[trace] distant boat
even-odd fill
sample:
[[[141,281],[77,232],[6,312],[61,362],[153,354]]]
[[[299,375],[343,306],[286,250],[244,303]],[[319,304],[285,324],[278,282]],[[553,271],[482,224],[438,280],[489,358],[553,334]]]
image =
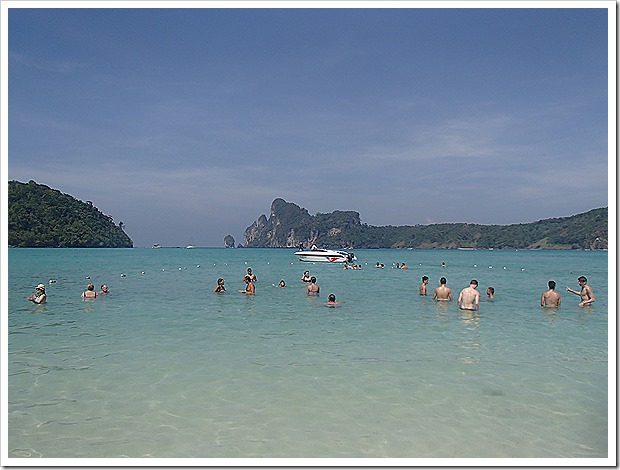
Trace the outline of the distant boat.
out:
[[[155,244],[151,247],[154,248],[162,248],[161,245],[157,244]]]
[[[318,249],[314,244],[310,250],[301,250],[293,254],[299,257],[300,261],[313,262],[319,262],[340,263],[353,261],[358,259],[353,253],[342,251],[323,249]]]
[[[186,246],[186,249],[193,249],[194,247],[194,245],[189,244],[191,245]]]

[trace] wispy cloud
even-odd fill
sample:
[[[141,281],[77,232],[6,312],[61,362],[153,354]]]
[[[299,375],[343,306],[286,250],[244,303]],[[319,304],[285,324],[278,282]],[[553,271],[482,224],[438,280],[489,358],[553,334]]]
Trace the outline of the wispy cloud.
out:
[[[76,72],[78,70],[88,67],[87,62],[78,61],[67,59],[45,59],[35,58],[29,55],[11,50],[8,57],[9,61],[9,66],[14,65],[18,65],[37,70],[42,71],[66,75]]]

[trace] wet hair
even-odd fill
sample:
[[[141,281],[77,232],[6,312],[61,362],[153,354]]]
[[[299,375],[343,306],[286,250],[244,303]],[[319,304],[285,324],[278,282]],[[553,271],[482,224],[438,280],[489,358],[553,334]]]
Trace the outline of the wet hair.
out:
[[[494,288],[492,287],[488,287],[488,289],[486,290],[490,291],[491,294],[494,294]]]
[[[224,282],[224,279],[222,278],[218,278],[217,283],[220,284]]]
[[[580,276],[578,279],[579,282],[583,282],[587,283],[587,278],[584,276]]]
[[[478,281],[474,279],[470,281],[470,285],[471,284],[478,286]]]
[[[551,279],[548,283],[549,289],[555,289],[556,285],[556,282],[552,280]]]
[[[428,280],[429,279],[428,276],[423,276],[422,279],[422,281]]]
[[[315,278],[317,277],[313,276],[311,278],[311,282],[314,283],[315,283],[317,279]]]
[[[443,276],[440,280],[440,284],[446,284],[447,282],[446,278],[444,277]]]
[[[335,302],[336,298],[335,294],[331,293],[328,297],[328,301],[333,302]]]
[[[92,290],[90,291],[94,290],[95,287],[94,284],[90,283],[87,286],[87,290]]]

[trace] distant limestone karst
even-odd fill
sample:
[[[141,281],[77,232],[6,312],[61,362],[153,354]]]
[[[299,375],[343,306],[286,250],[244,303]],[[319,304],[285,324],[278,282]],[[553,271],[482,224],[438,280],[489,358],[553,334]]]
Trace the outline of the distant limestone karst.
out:
[[[315,244],[325,245],[328,240],[330,246],[348,246],[347,240],[341,237],[342,234],[360,227],[361,225],[359,213],[351,211],[335,211],[329,214],[323,214],[319,213],[313,216],[306,210],[293,203],[286,202],[284,199],[278,198],[272,202],[269,219],[263,214],[250,226],[244,231],[244,247],[297,247],[303,244],[309,246]]]
[[[8,246],[16,247],[107,248],[133,248],[133,242],[123,229],[123,221],[116,225],[111,217],[102,213],[89,201],[83,202],[69,195],[30,180],[27,184],[16,181],[10,181],[8,187]]]
[[[224,238],[224,244],[225,248],[234,248],[235,246],[235,240],[233,236],[229,234]]]
[[[325,214],[310,215],[307,210],[278,197],[272,202],[269,219],[263,214],[244,231],[243,247],[296,248],[300,246],[308,247],[312,245],[333,248],[401,248],[440,249],[608,249],[608,207],[595,209],[574,216],[542,220],[525,224],[499,225],[485,225],[462,223],[453,223],[407,226],[373,226],[362,224],[358,212],[338,210]]]

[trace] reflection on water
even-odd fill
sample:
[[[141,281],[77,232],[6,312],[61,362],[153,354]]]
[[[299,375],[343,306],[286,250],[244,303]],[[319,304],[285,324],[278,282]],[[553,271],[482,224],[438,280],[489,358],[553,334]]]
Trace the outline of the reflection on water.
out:
[[[542,313],[545,314],[544,320],[549,322],[553,322],[558,318],[558,314],[561,310],[557,307],[540,307]]]
[[[461,320],[462,323],[466,325],[472,326],[474,327],[469,329],[476,329],[479,324],[480,319],[478,314],[476,311],[462,310],[458,310],[458,316]]]
[[[36,307],[30,311],[30,313],[35,314],[42,314],[46,313],[46,305],[47,304],[44,303],[36,305]]]
[[[438,318],[444,321],[450,319],[447,315],[453,312],[453,302],[447,301],[435,301],[435,311]]]
[[[468,350],[469,354],[458,358],[459,362],[466,364],[479,364],[481,359],[479,355],[474,355],[473,352],[478,350],[481,346],[479,339],[478,328],[480,324],[480,318],[477,311],[461,310],[459,308],[458,317],[462,325],[466,327],[463,331],[465,338],[461,344],[461,348]]]

